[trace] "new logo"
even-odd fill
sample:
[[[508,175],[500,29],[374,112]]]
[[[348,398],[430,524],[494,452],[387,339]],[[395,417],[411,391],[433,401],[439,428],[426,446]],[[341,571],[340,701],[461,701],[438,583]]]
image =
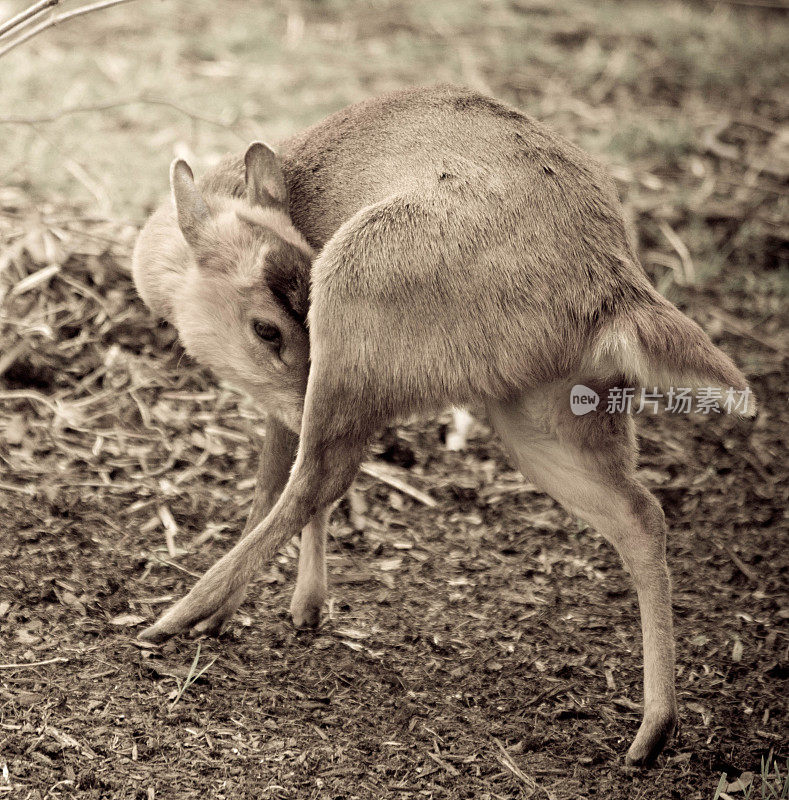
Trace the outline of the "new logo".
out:
[[[578,384],[572,387],[570,395],[570,404],[571,410],[575,415],[580,416],[584,415],[596,409],[600,399],[599,395],[593,390],[581,384]]]

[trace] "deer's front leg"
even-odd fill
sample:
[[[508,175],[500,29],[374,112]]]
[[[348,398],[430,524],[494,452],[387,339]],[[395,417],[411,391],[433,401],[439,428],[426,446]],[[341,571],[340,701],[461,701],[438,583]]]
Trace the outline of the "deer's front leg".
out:
[[[331,508],[324,508],[318,512],[302,531],[297,581],[290,607],[291,618],[296,628],[317,627],[320,621],[321,611],[327,597],[327,574],[325,553],[326,543],[326,534]]]
[[[270,561],[283,543],[296,534],[316,515],[329,508],[350,486],[362,457],[368,437],[358,435],[352,438],[326,437],[320,434],[328,425],[310,424],[306,414],[298,456],[284,491],[267,516],[243,538],[198,581],[189,594],[171,608],[153,625],[140,634],[140,638],[152,641],[162,641],[173,635],[191,630],[197,633],[216,633],[242,602],[249,581],[262,566]]]

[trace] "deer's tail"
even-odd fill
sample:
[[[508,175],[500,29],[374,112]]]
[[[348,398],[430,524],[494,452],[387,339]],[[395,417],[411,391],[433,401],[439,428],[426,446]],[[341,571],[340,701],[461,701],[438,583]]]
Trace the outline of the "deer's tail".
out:
[[[723,399],[730,390],[737,393],[736,404],[731,404],[730,410],[744,417],[753,417],[756,412],[756,400],[744,376],[728,356],[715,346],[699,326],[652,289],[647,300],[636,304],[604,324],[598,333],[592,351],[592,367],[597,372],[622,375],[634,385],[657,388],[665,392],[672,387],[687,387],[697,391],[706,387],[720,391]]]

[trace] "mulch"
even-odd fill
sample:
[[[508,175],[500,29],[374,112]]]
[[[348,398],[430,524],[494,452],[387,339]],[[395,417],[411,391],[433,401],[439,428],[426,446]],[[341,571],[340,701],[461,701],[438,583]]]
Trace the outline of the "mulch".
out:
[[[445,449],[448,418],[414,422],[384,432],[372,453],[373,474],[363,474],[332,518],[331,601],[325,623],[315,632],[295,632],[286,613],[298,558],[295,542],[286,546],[258,582],[228,631],[218,640],[179,639],[158,648],[135,643],[136,634],[235,541],[251,502],[256,444],[265,433],[265,421],[247,399],[188,360],[169,329],[153,322],[135,294],[127,266],[134,229],[61,205],[33,207],[20,189],[0,192],[0,343],[0,795],[13,797],[214,798],[667,798],[708,800],[723,770],[731,782],[761,762],[787,758],[787,584],[786,333],[774,293],[752,281],[734,289],[726,271],[713,285],[678,288],[679,302],[745,369],[761,402],[758,419],[640,418],[642,475],[662,501],[670,525],[669,558],[674,580],[681,729],[652,772],[628,770],[622,758],[641,716],[640,639],[634,593],[611,547],[521,480],[479,416],[463,452]]]

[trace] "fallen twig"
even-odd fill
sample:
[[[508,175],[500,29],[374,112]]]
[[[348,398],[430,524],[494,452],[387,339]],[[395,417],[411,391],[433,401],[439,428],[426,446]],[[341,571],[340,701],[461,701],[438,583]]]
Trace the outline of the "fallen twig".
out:
[[[69,659],[64,657],[55,657],[50,659],[40,661],[24,663],[14,663],[0,664],[0,669],[23,669],[47,665],[55,663],[64,663],[69,661]]]
[[[741,573],[753,583],[758,585],[760,582],[759,575],[750,567],[744,563],[729,545],[713,540],[717,548],[728,555],[731,560]]]
[[[165,504],[158,507],[158,516],[164,528],[166,545],[170,558],[175,558],[177,554],[175,543],[175,536],[177,533],[177,526],[171,512]]]
[[[428,494],[412,486],[402,479],[393,474],[395,467],[383,467],[382,465],[372,462],[366,462],[360,467],[360,471],[369,476],[384,483],[406,495],[411,497],[426,506],[432,508],[437,506],[437,502]]]
[[[719,309],[714,308],[710,308],[709,313],[723,323],[730,332],[753,339],[753,340],[778,353],[785,353],[787,348],[782,344],[755,332],[739,320]]]
[[[789,8],[784,0],[776,0],[774,3],[769,0],[716,0],[716,2],[745,7],[767,9],[781,11],[788,11]]]
[[[733,145],[725,144],[718,139],[719,135],[728,128],[730,121],[727,117],[718,122],[715,126],[704,131],[701,138],[705,149],[723,160],[740,161],[739,149]]]
[[[427,751],[427,756],[447,772],[453,777],[457,777],[461,774],[455,767],[444,760],[434,753]]]
[[[154,555],[154,559],[158,562],[166,565],[176,569],[184,573],[193,578],[198,579],[202,577],[202,575],[191,571],[183,567],[172,560],[163,558],[159,556]]]
[[[538,787],[535,781],[523,772],[515,763],[501,741],[494,737],[494,741],[502,754],[496,758],[503,767],[504,767],[527,787],[529,791],[527,797],[531,798]]]

